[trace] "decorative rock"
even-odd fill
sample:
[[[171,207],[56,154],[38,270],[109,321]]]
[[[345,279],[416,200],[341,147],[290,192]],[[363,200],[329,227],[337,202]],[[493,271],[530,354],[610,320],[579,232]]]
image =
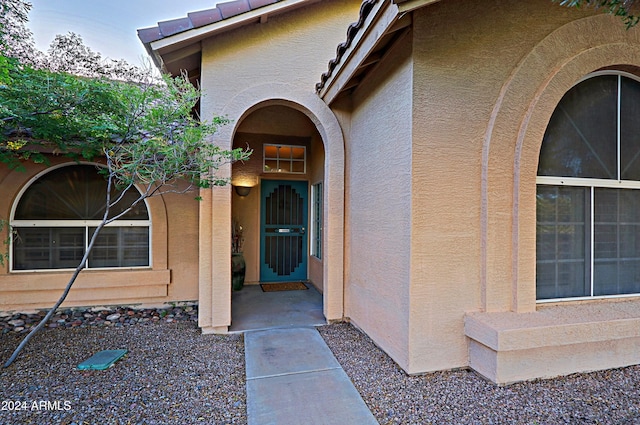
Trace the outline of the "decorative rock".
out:
[[[104,307],[70,310],[72,309],[59,310],[49,321],[46,327],[53,329],[59,327],[116,326],[120,327],[138,323],[142,325],[152,322],[161,321],[171,322],[186,321],[197,321],[198,314],[197,305],[182,307],[171,307],[156,309],[143,309],[135,310],[131,308],[119,308],[106,311]],[[31,314],[26,314],[10,312],[0,312],[0,334],[5,334],[13,331],[18,332],[25,331],[40,322],[47,312],[42,310]],[[16,331],[16,327],[21,329]]]

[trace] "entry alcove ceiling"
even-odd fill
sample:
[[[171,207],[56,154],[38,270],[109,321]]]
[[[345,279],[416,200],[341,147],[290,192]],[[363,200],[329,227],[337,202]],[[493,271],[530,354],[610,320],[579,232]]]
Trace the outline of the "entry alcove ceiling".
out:
[[[283,105],[270,105],[258,109],[251,113],[239,124],[237,132],[287,136],[310,137],[317,131],[314,125],[308,117],[303,113],[290,107]]]

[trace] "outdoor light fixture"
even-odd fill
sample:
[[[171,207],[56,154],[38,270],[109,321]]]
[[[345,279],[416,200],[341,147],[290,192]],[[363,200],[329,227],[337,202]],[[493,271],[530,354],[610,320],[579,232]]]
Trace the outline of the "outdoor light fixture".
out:
[[[242,197],[248,196],[252,188],[248,186],[234,186],[237,194],[238,195]]]

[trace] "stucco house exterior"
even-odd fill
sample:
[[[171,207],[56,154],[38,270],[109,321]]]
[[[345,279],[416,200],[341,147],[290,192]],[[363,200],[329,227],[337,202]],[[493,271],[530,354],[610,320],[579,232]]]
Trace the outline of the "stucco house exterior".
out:
[[[200,202],[177,195],[148,200],[147,211],[121,225],[139,227],[138,237],[148,237],[147,262],[87,270],[70,295],[69,305],[198,301],[201,331],[225,333],[231,323],[231,233],[241,225],[247,282],[309,280],[322,294],[326,321],[348,320],[365,332],[409,374],[470,367],[494,382],[504,383],[640,363],[640,120],[640,31],[626,29],[619,19],[593,10],[565,9],[547,0],[516,1],[502,0],[237,0],[137,31],[158,66],[174,75],[184,70],[202,87],[201,116],[222,115],[232,120],[211,141],[225,147],[251,147],[252,159],[227,167],[233,185],[204,191]],[[65,274],[53,269],[17,269],[13,260],[0,273],[0,310],[46,307],[62,287]],[[36,167],[23,174],[0,169],[0,212],[12,218],[13,225],[41,225],[26,213],[30,188],[50,171]]]

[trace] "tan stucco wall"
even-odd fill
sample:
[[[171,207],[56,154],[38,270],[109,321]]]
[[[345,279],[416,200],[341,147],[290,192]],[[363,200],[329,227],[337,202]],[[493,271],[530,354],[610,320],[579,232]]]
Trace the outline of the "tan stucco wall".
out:
[[[182,195],[173,194],[150,198],[147,202],[151,218],[152,250],[152,264],[151,268],[131,269],[122,268],[111,270],[84,270],[79,276],[63,306],[69,307],[124,304],[141,305],[156,305],[169,302],[198,301],[198,276],[197,272],[198,250],[198,204],[194,193]],[[0,311],[20,310],[24,311],[51,307],[59,297],[71,274],[67,271],[9,272],[9,265],[6,260],[0,271]],[[30,165],[26,171],[11,171],[6,166],[0,167],[0,184],[2,196],[0,196],[0,218],[9,219],[12,206],[16,201],[19,191],[47,167]],[[56,165],[65,162],[59,158],[52,158],[51,164]]]
[[[640,362],[640,356],[632,355],[638,336],[626,326],[619,326],[619,318],[638,321],[640,313],[629,315],[622,309],[624,305],[613,300],[598,300],[591,303],[572,302],[543,307],[535,305],[535,179],[542,138],[550,116],[563,95],[580,79],[591,72],[604,68],[629,70],[640,65],[640,32],[636,29],[627,31],[617,18],[605,15],[583,17],[578,13],[576,19],[559,26],[544,37],[521,60],[505,82],[493,110],[484,141],[486,188],[483,195],[487,205],[484,212],[487,271],[485,281],[487,311],[500,311],[494,300],[499,293],[509,293],[510,310],[520,313],[551,311],[562,319],[546,330],[550,335],[562,333],[564,329],[573,325],[572,317],[579,316],[590,321],[589,325],[582,325],[572,332],[577,336],[561,344],[527,350],[526,344],[520,347],[523,351],[496,351],[496,358],[501,360],[495,380],[499,382],[621,366]],[[492,261],[502,261],[499,247],[509,242],[513,250],[509,279],[498,279],[490,267]],[[500,232],[499,223],[494,219],[495,211],[510,207],[512,220],[511,232]],[[517,359],[529,356],[529,364],[535,364],[533,358],[541,356],[553,364],[553,368],[540,367],[536,375],[531,373],[532,368],[522,368]],[[500,189],[506,182],[500,172],[500,163],[512,163],[512,191],[504,193]],[[526,339],[535,339],[535,335],[540,329],[517,330]],[[570,307],[574,310],[572,316],[564,317],[561,313]],[[578,351],[584,353],[572,360],[572,352]],[[477,350],[472,349],[470,353],[472,363]],[[516,328],[517,320],[505,325]],[[472,348],[477,340],[471,334]],[[595,309],[601,314],[593,315],[591,308]],[[603,334],[609,336],[601,341]],[[614,327],[618,332],[609,332]]]
[[[347,161],[346,165],[345,268],[345,315],[368,334],[404,368],[408,367],[409,327],[411,257],[411,205],[413,193],[411,179],[411,107],[412,68],[410,43],[405,43],[381,64],[378,76],[364,83],[353,97],[354,110],[345,144]]]
[[[463,330],[463,312],[479,309],[510,309],[510,291],[498,291],[487,301],[486,288],[482,284],[486,268],[493,278],[508,282],[513,253],[510,243],[502,244],[496,258],[487,259],[482,243],[482,192],[483,139],[493,106],[503,84],[522,56],[566,17],[548,3],[538,2],[516,2],[454,1],[440,3],[414,12],[414,26],[413,147],[413,210],[411,307],[411,340],[409,373],[467,366],[468,360],[467,344]],[[513,172],[513,162],[496,161],[503,180],[497,188],[501,195],[509,196]],[[510,231],[511,207],[494,211],[495,230],[508,237]],[[458,19],[461,8],[465,10],[465,19]]]
[[[266,23],[244,26],[240,30],[230,31],[215,38],[203,41],[202,78],[202,87],[207,94],[202,104],[205,117],[222,111],[231,98],[241,92],[266,83],[284,83],[303,90],[312,92],[322,73],[326,71],[328,61],[335,56],[336,46],[346,38],[346,31],[349,24],[357,19],[360,2],[356,0],[329,0],[312,4],[285,15],[270,17]],[[235,120],[242,117],[228,117]]]
[[[308,232],[309,236],[309,244],[314,243],[311,241],[312,233],[311,229],[313,225],[312,220],[311,209],[313,205],[312,192],[311,186],[324,181],[324,167],[325,157],[322,142],[319,134],[315,133],[312,139],[311,144],[310,160],[309,164],[310,168],[309,174],[310,190],[309,189],[310,208]],[[308,275],[309,279],[312,283],[320,292],[324,291],[323,285],[324,267],[323,255],[320,259],[310,254],[308,264]],[[312,253],[310,248],[309,254]]]
[[[414,207],[432,206],[427,214],[414,216],[414,241],[434,241],[422,247],[427,262],[419,264],[424,273],[412,281],[412,299],[419,308],[412,308],[411,371],[430,370],[448,363],[450,367],[464,366],[468,353],[467,342],[461,335],[465,311],[528,313],[535,311],[535,181],[540,145],[550,115],[564,93],[582,77],[602,67],[637,62],[637,49],[636,32],[627,32],[617,19],[607,16],[587,17],[582,13],[551,6],[546,1],[489,3],[485,2],[465,2],[465,9],[472,20],[458,23],[454,17],[460,2],[450,1],[415,14],[415,79],[414,162],[438,189],[415,196]],[[548,345],[526,353],[518,352],[518,361],[508,362],[510,354],[496,352],[501,382],[534,377],[529,370],[516,372],[526,357],[545,358],[545,350],[556,374],[574,372],[571,360],[558,361],[570,348]],[[594,333],[603,326],[581,327],[584,348],[595,355],[587,364],[616,365],[625,363],[606,360],[606,348],[589,343]],[[425,332],[432,316],[442,321],[435,332]],[[521,335],[523,342],[540,330],[527,329]],[[452,38],[442,37],[443,32],[457,34]],[[436,350],[432,341],[438,341],[443,345]],[[541,369],[537,376],[550,376]],[[424,147],[423,155],[418,154],[418,146]],[[419,281],[432,283],[419,287]],[[566,325],[558,322],[558,330]]]
[[[333,105],[347,132],[346,313],[409,373],[469,366],[469,347],[476,361],[496,362],[499,372],[493,380],[530,379],[529,371],[517,374],[518,361],[548,354],[550,361],[558,360],[571,348],[552,346],[507,353],[478,349],[478,341],[468,332],[465,336],[465,313],[467,324],[491,312],[535,313],[535,179],[541,141],[550,115],[564,93],[583,76],[605,66],[638,64],[638,31],[627,31],[617,18],[555,6],[544,0],[526,2],[449,0],[413,12],[412,38],[393,47],[386,60],[396,65],[381,64],[356,90],[350,114],[345,112],[346,101]],[[631,356],[617,358],[606,353],[606,343],[592,343],[593,335],[609,323],[579,327],[583,339],[572,343],[596,353],[581,363],[590,367],[599,359],[609,367],[628,363]],[[408,254],[410,269],[401,269],[391,281],[388,272],[371,267],[359,250],[366,249],[378,260],[393,265]],[[395,219],[395,232],[380,230],[376,219],[379,208]],[[552,371],[557,374],[577,371],[564,359]],[[626,354],[637,336],[628,334],[625,341],[617,343]],[[411,210],[408,221],[394,211],[397,203]],[[615,316],[615,303],[603,300],[597,304]],[[380,182],[378,190],[389,196],[379,200],[370,180]],[[524,329],[519,335],[523,341],[541,329]],[[379,144],[389,130],[394,147]],[[370,237],[376,237],[383,249],[371,249]],[[410,46],[412,57],[402,57],[403,43]],[[384,167],[384,178],[366,167]],[[396,198],[403,183],[408,184],[401,201]],[[551,331],[561,334],[569,321]],[[405,245],[396,246],[398,237],[405,239]],[[407,116],[406,105],[411,105],[412,115]],[[399,157],[406,159],[396,164],[391,160]],[[369,316],[373,311],[384,319]],[[409,171],[410,179],[400,174]]]
[[[341,319],[343,315],[343,217],[344,153],[342,133],[337,121],[329,109],[314,93],[313,89],[321,74],[326,71],[328,61],[335,56],[336,46],[345,39],[347,26],[357,18],[360,5],[358,0],[332,0],[314,3],[285,15],[271,17],[264,23],[246,26],[203,41],[201,83],[205,96],[201,103],[202,116],[223,115],[232,120],[232,124],[226,126],[213,138],[213,142],[224,147],[231,147],[234,135],[245,118],[249,118],[254,111],[268,105],[287,106],[305,114],[315,126],[322,141],[326,160],[324,165],[325,193],[325,242],[326,254],[323,259],[321,274],[325,316],[329,320]],[[205,332],[224,332],[231,322],[231,293],[229,289],[229,267],[224,265],[230,257],[231,211],[232,196],[230,188],[213,190],[207,195],[200,212],[201,229],[200,294],[201,309],[208,311],[200,315],[200,325]]]

